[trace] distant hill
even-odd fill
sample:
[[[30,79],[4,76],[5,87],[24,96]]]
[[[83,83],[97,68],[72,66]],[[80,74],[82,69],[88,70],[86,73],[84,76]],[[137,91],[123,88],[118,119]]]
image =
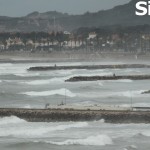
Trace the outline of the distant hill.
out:
[[[50,11],[45,13],[34,12],[24,17],[17,18],[5,17],[0,17],[0,32],[5,31],[12,31],[10,32],[17,31],[22,31],[26,32],[35,31],[45,31],[62,30],[66,30],[71,31],[78,28],[83,27],[95,27],[117,25],[128,26],[137,25],[150,24],[150,16],[138,17],[140,16],[135,16],[135,5],[138,0],[132,0],[127,4],[115,7],[112,9],[108,10],[104,10],[94,13],[90,13],[88,12],[84,14],[80,15],[70,15],[66,13],[62,13],[54,11]],[[147,1],[149,0],[144,0]]]

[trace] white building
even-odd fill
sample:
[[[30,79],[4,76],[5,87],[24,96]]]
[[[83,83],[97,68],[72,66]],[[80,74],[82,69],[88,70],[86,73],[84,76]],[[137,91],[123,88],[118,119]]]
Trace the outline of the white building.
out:
[[[92,39],[96,38],[97,34],[95,32],[91,32],[90,34],[89,32],[89,36],[88,39]]]

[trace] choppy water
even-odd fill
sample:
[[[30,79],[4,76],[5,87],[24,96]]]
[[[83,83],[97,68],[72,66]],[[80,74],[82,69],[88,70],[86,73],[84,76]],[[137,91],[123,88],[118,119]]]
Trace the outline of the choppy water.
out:
[[[0,64],[0,107],[9,107],[32,108],[44,108],[46,103],[55,104],[59,104],[66,99],[68,104],[81,105],[106,104],[110,105],[131,106],[131,98],[134,106],[150,106],[149,95],[142,95],[141,92],[146,90],[150,90],[149,84],[150,80],[142,81],[123,80],[111,81],[104,81],[69,83],[63,82],[67,79],[75,75],[114,75],[112,74],[121,75],[150,74],[150,69],[123,69],[83,70],[65,70],[41,72],[28,72],[27,69],[32,66],[46,65],[55,65],[50,63],[40,64],[36,63],[32,64]],[[132,150],[136,149],[141,150],[148,150],[150,146],[149,142],[150,138],[150,125],[146,124],[116,124],[106,124],[103,120],[92,122],[85,122],[39,123],[30,123],[13,116],[6,118],[0,118],[0,149],[5,150],[19,150],[17,149],[26,150],[26,149],[33,150],[45,150],[52,149],[57,150],[61,149],[64,150],[77,149],[82,150],[86,149],[91,150]],[[60,63],[56,65],[79,65],[83,63]]]

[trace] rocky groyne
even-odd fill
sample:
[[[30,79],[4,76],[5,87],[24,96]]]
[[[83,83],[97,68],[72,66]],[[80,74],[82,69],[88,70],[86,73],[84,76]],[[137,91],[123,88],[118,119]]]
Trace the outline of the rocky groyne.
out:
[[[24,119],[30,122],[53,122],[72,121],[92,121],[96,120],[105,119],[105,122],[112,123],[150,123],[150,111],[123,111],[101,110],[97,111],[93,110],[65,110],[57,109],[59,110],[53,109],[21,109],[3,108],[1,109],[0,110],[0,117],[16,116],[20,118]]]
[[[91,81],[106,80],[119,80],[123,79],[138,80],[150,80],[150,75],[122,75],[118,76],[115,75],[111,76],[75,76],[70,78],[65,81],[68,82],[74,82],[87,81]]]
[[[91,70],[94,69],[92,70],[97,69],[118,69],[133,68],[150,68],[150,65],[140,64],[122,64],[118,65],[119,64],[115,65],[89,65],[73,66],[56,66],[58,65],[52,66],[43,66],[31,67],[27,70],[30,71],[40,71],[55,70],[64,70],[79,69],[85,69],[89,70],[87,69]]]
[[[150,94],[150,90],[142,92],[142,94]]]

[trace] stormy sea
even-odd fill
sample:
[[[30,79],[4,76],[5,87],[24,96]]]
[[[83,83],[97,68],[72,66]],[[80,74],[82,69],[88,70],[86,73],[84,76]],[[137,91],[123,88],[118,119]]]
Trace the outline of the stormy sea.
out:
[[[77,69],[69,70],[39,71],[32,72],[27,71],[28,68],[36,66],[53,66],[56,64],[60,66],[63,65],[88,65],[100,64],[97,62],[93,63],[83,62],[62,62],[54,63],[0,63],[0,108],[45,108],[45,104],[56,105],[60,104],[64,102],[71,105],[79,106],[100,104],[98,105],[111,105],[121,107],[130,107],[131,105],[135,107],[150,107],[149,94],[141,94],[145,91],[150,90],[149,84],[149,80],[138,80],[134,81],[130,80],[101,81],[83,82],[66,82],[64,81],[74,76],[87,76],[98,75],[102,76],[115,74],[118,75],[141,75],[150,74],[150,69],[142,68],[118,69],[80,70]],[[98,121],[88,122],[52,122],[48,123],[38,122],[28,122],[15,116],[0,118],[0,149],[5,150],[46,150],[50,149],[57,150],[72,150],[76,149],[81,150],[147,150],[150,148],[149,140],[150,141],[150,124],[112,124],[106,123],[103,119]],[[104,64],[116,64],[116,62],[108,62]],[[118,63],[122,65],[122,62]]]

